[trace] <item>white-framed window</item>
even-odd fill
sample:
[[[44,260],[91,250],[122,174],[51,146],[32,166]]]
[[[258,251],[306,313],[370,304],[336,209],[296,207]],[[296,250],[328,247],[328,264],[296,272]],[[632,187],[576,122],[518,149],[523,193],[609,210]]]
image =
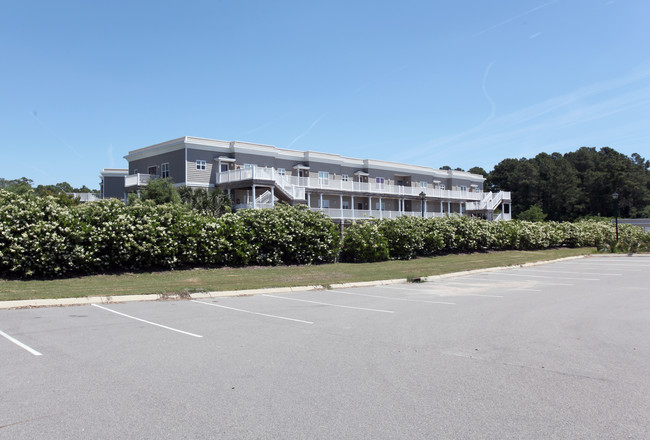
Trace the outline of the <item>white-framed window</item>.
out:
[[[467,186],[463,186],[465,185],[461,186],[460,187],[460,191],[462,192],[466,192],[467,190]]]
[[[342,174],[341,176],[341,180],[345,182],[349,181],[349,177],[348,174]]]
[[[439,183],[439,189],[444,190],[445,190],[445,184],[441,183],[440,185]]]
[[[376,177],[375,180],[377,189],[378,188],[383,188],[385,182],[385,178],[383,177]]]
[[[329,172],[325,171],[319,171],[318,174],[319,183],[321,184],[328,185],[329,183]]]
[[[169,176],[169,163],[163,163],[161,166],[161,177],[164,178],[168,178]]]
[[[384,211],[385,209],[385,202],[382,201],[380,205],[380,202],[376,202],[376,210],[379,210]]]
[[[134,169],[133,172],[133,174],[138,174],[138,169]]]
[[[330,201],[327,199],[323,199],[322,201],[322,205],[323,206],[319,206],[319,208],[323,208],[326,209],[330,207]],[[321,204],[321,201],[319,199],[319,205]]]
[[[344,200],[342,203],[342,209],[350,209],[350,206],[349,201]]]
[[[156,166],[149,166],[148,169],[147,173],[151,175],[157,175],[158,173],[157,171],[158,167]]]
[[[196,160],[196,169],[199,170],[206,170],[206,161],[204,160]]]
[[[420,181],[420,188],[427,188],[427,182],[425,181]]]
[[[256,168],[256,165],[254,164],[245,163],[244,165],[244,169],[251,169]]]
[[[283,176],[287,175],[286,174],[286,169],[284,168],[278,168],[277,170],[277,174]]]

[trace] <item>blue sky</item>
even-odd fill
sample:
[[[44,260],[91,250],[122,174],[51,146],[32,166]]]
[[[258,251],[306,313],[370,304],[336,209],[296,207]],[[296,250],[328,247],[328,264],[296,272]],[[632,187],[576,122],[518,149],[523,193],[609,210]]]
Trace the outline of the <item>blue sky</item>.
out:
[[[186,135],[226,140],[240,140],[302,150],[311,150],[430,166],[482,167],[488,170],[506,157],[531,157],[541,152],[570,152],[582,146],[610,146],[623,153],[650,156],[650,3],[646,0],[390,1],[258,1],[44,2],[24,0],[4,3],[0,40],[2,67],[0,77],[1,178],[31,177],[37,185],[65,181],[97,188],[100,169],[127,166],[123,156],[130,150]]]

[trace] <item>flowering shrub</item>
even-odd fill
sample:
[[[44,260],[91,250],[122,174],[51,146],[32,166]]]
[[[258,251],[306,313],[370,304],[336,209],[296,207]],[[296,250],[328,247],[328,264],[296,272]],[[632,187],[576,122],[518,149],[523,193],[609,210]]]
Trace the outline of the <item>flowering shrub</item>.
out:
[[[633,252],[650,250],[650,234],[644,234],[642,229],[629,225],[619,225],[619,242],[615,241],[615,226],[609,223],[590,220],[573,223],[514,221],[490,222],[473,218],[459,216],[427,219],[406,217],[353,224],[345,231],[344,244],[342,255],[344,261],[360,262],[393,259],[406,259],[443,252],[466,252],[480,250],[532,250],[563,246],[574,247],[594,246],[603,251]]]
[[[346,229],[341,254],[341,260],[347,262],[371,262],[388,260],[390,257],[387,238],[383,236],[378,227],[380,221],[366,220],[368,221],[356,222]]]
[[[167,204],[137,203],[127,206],[116,200],[105,200],[77,206],[64,206],[51,197],[28,197],[0,190],[0,276],[27,277],[49,277],[76,274],[88,274],[119,270],[169,269],[193,266],[223,266],[326,263],[334,261],[340,249],[340,237],[337,227],[324,215],[301,208],[279,206],[273,210],[244,211],[240,214],[227,214],[219,218],[202,215],[181,205]]]

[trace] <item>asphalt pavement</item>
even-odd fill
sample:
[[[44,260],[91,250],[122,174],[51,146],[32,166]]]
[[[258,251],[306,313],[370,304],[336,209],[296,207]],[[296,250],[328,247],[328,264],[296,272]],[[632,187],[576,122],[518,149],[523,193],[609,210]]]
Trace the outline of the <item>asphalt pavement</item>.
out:
[[[438,280],[433,282],[193,300],[119,303],[0,311],[0,439],[216,439],[459,439],[649,439],[650,429],[650,256],[588,258]]]

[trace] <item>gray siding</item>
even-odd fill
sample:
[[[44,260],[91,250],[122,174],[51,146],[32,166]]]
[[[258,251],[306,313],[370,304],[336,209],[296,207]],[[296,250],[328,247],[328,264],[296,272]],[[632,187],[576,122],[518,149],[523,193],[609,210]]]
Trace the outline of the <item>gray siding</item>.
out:
[[[103,178],[103,194],[104,198],[113,198],[124,199],[124,176],[107,177],[108,176]]]
[[[183,166],[185,154],[184,149],[174,151],[142,159],[133,161],[129,163],[129,174],[135,174],[136,168],[140,174],[146,174],[149,167],[153,166],[157,166],[158,174],[161,172],[161,165],[164,163],[169,163],[169,177],[176,183],[183,183],[185,180],[185,171]]]
[[[216,168],[219,163],[213,159],[219,156],[219,154],[213,151],[199,150],[188,148],[187,155],[187,182],[204,184],[206,185],[215,183],[216,175]],[[206,170],[197,170],[196,163],[197,160],[206,160]]]

